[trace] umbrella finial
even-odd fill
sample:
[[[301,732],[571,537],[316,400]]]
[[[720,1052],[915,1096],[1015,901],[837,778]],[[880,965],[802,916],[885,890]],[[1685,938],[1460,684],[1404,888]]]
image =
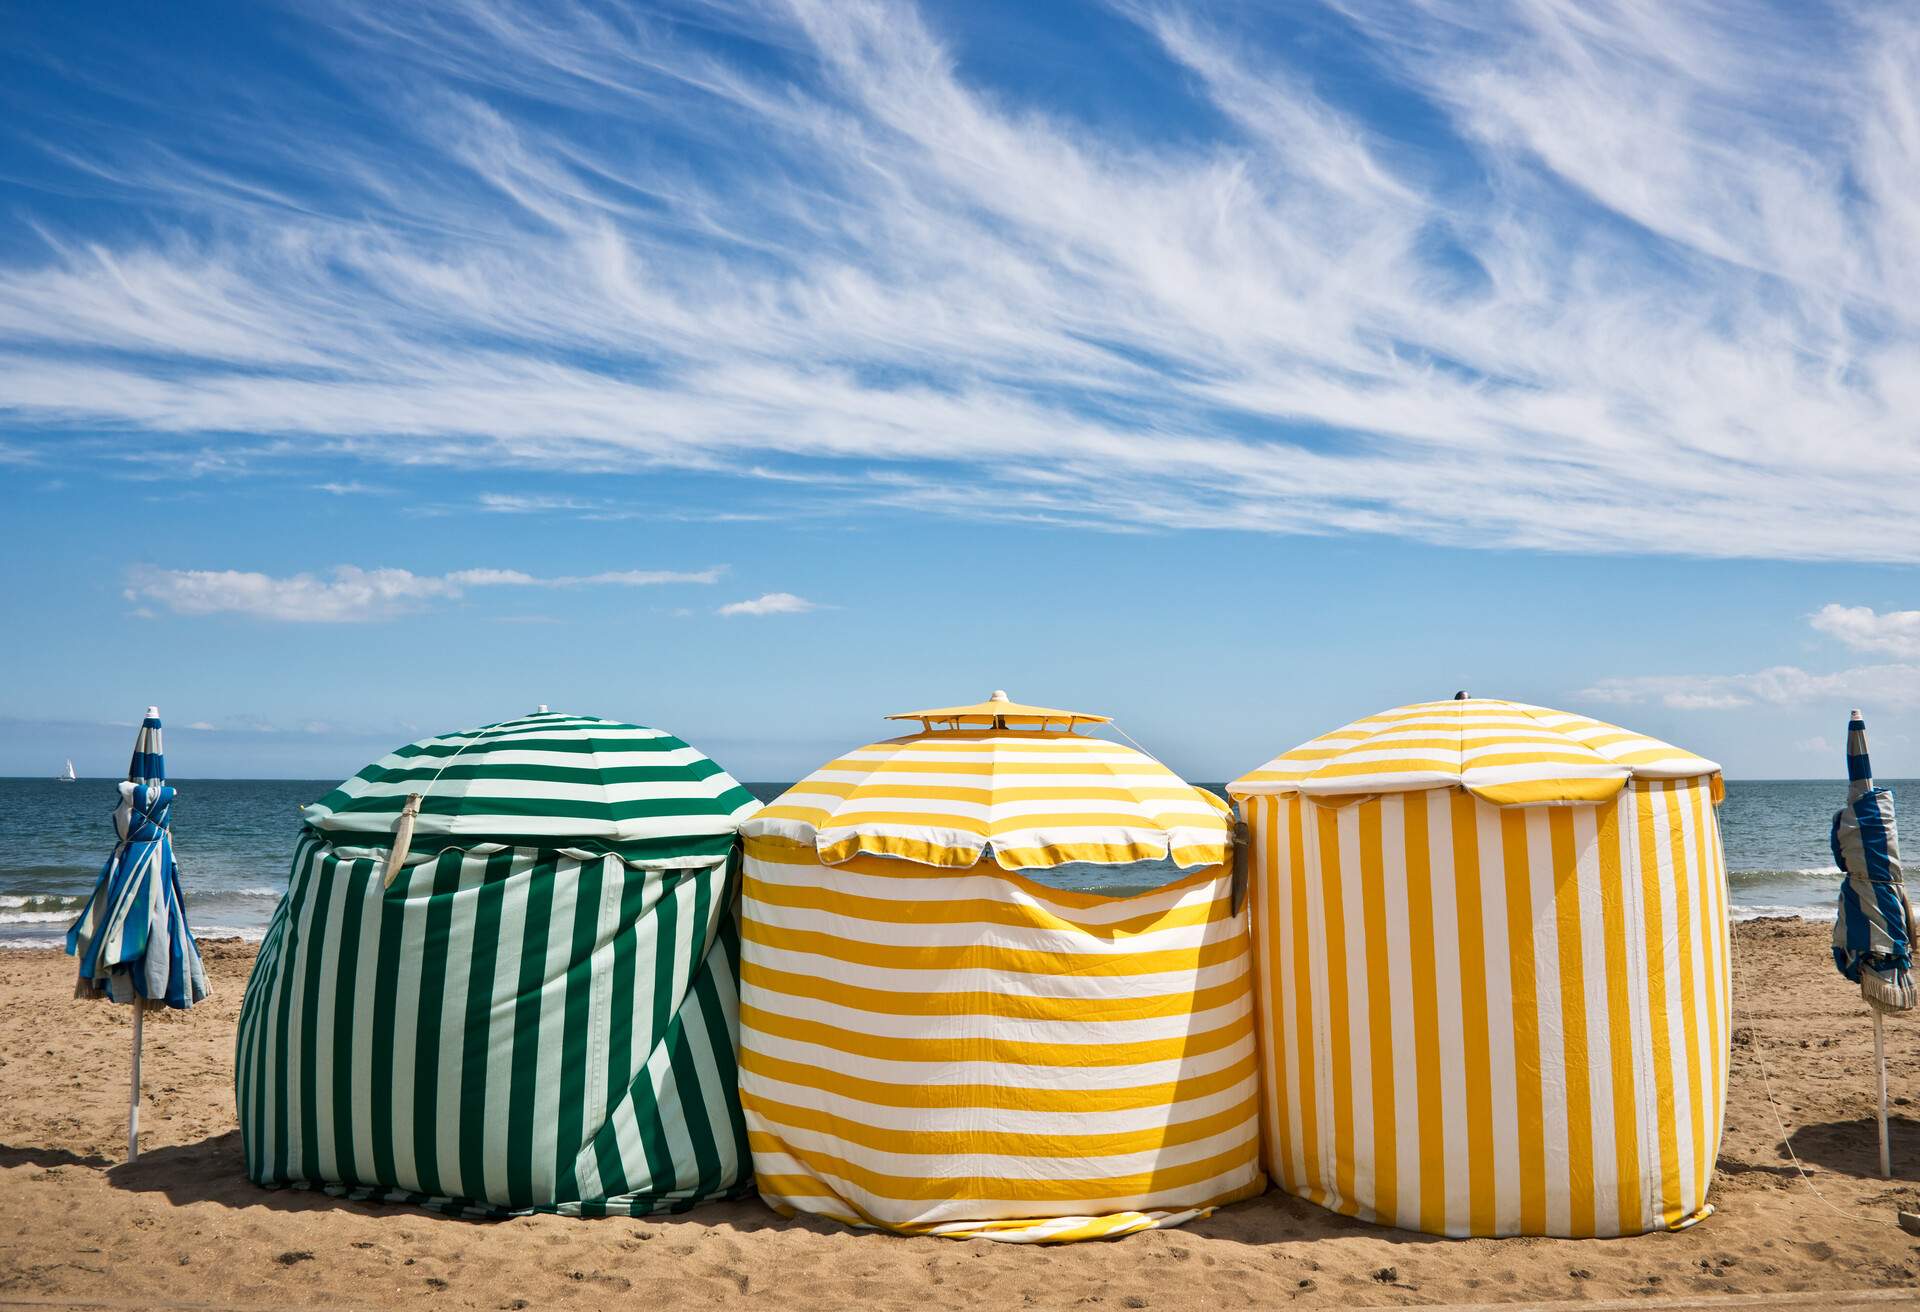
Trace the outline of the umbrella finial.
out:
[[[991,694],[988,701],[998,703],[1006,703],[1010,700],[1007,693],[1004,690],[996,689]]]
[[[159,707],[150,705],[146,711],[146,718],[159,718]]]
[[[1462,701],[1469,699],[1468,693],[1464,690],[1460,690],[1455,692],[1453,700]]]
[[[543,703],[537,705],[535,714],[546,714],[550,713],[548,704]]]
[[[1862,796],[1872,789],[1872,771],[1863,716],[1860,710],[1856,709],[1851,712],[1848,728],[1846,749],[1850,802]]]

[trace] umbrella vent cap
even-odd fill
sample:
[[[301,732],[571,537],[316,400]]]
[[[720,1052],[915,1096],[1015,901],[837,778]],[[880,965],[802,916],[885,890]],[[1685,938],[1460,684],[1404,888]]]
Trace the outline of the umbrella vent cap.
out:
[[[549,705],[543,703],[537,705],[536,712],[538,714],[545,714],[549,713]]]
[[[150,705],[146,711],[147,718],[158,718],[159,714],[159,707]]]
[[[996,689],[990,695],[989,702],[996,703],[1008,703],[1010,699],[1004,689]]]

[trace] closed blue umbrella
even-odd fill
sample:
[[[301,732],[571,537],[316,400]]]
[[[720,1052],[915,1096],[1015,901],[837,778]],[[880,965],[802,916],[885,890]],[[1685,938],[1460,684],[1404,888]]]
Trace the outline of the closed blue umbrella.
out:
[[[1858,983],[1874,1017],[1881,1175],[1890,1175],[1882,1014],[1912,1010],[1920,998],[1912,972],[1914,927],[1899,855],[1894,797],[1890,789],[1874,786],[1863,717],[1856,709],[1849,720],[1847,747],[1849,784],[1847,804],[1835,814],[1829,834],[1834,859],[1843,874],[1832,947],[1836,967],[1850,980]]]
[[[129,1119],[129,1160],[137,1157],[140,1055],[143,1015],[149,1007],[189,1008],[206,997],[209,989],[199,952],[188,926],[170,832],[170,819],[175,790],[165,784],[161,721],[156,708],[150,707],[136,739],[127,780],[119,785],[120,802],[113,815],[119,842],[103,867],[88,903],[67,933],[66,951],[80,959],[76,995],[134,1004],[134,1047]]]

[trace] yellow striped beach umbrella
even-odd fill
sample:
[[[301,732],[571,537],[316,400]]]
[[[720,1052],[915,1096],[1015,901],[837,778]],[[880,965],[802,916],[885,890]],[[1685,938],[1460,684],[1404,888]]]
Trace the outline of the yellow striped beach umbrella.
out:
[[[1138,751],[1071,730],[1104,717],[1018,705],[999,695],[983,704],[907,714],[923,731],[850,752],[815,771],[745,825],[740,1054],[742,1100],[760,1193],[774,1207],[909,1233],[1046,1242],[1111,1236],[1180,1222],[1261,1190],[1246,912],[1232,902],[1231,837],[1225,806]],[[1189,873],[1133,898],[1064,891],[1023,874],[1077,862],[1120,866],[1166,860]]]
[[[1675,747],[1590,718],[1512,702],[1461,697],[1372,715],[1298,747],[1228,785],[1249,826],[1265,1165],[1282,1188],[1346,1214],[1434,1234],[1595,1236],[1685,1227],[1711,1212],[1706,1199],[1723,1124],[1730,1030],[1726,880],[1714,805],[1723,794],[1717,765]]]

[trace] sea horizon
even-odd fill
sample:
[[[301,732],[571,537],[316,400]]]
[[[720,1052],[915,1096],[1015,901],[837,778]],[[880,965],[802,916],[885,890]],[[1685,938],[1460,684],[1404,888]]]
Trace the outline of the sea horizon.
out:
[[[334,778],[179,776],[174,835],[191,924],[200,937],[259,940],[284,889],[298,826],[298,808],[335,786]],[[81,778],[72,783],[36,776],[0,776],[0,824],[12,839],[0,861],[0,947],[56,946],[80,910],[112,845],[110,777]],[[1838,874],[1827,847],[1827,823],[1845,795],[1844,779],[1730,778],[1719,815],[1728,868],[1730,914],[1737,922],[1777,915],[1824,922],[1833,920]],[[1116,867],[1078,866],[1048,873],[1048,881],[1087,891],[1130,894],[1175,877],[1175,867],[1165,862]],[[741,780],[764,803],[791,786],[789,781]],[[1197,785],[1224,797],[1224,781],[1196,781]],[[1897,791],[1909,780],[1884,780]]]

